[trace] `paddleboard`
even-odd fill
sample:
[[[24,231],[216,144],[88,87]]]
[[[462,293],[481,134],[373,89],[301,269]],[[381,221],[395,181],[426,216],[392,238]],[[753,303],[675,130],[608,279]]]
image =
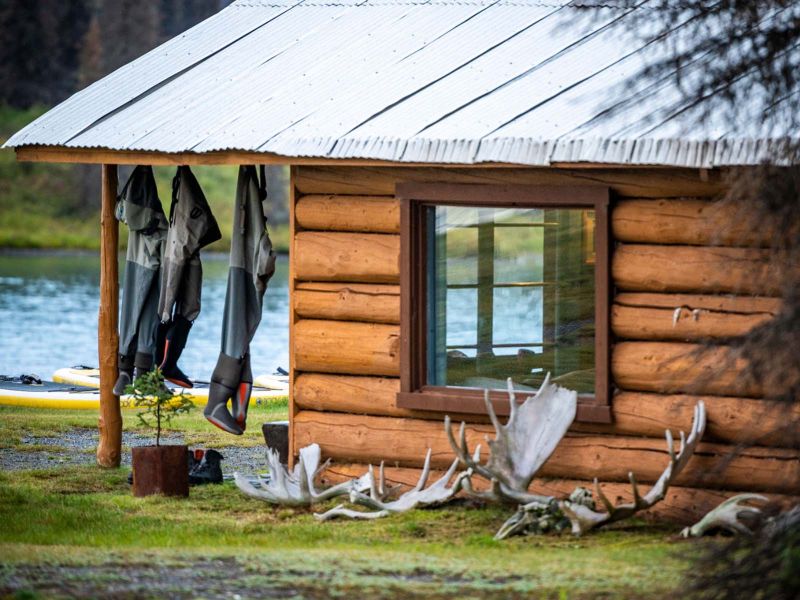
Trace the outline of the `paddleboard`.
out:
[[[53,374],[53,381],[59,383],[82,386],[99,389],[99,370],[88,367],[72,367],[59,369]],[[281,395],[287,395],[289,385],[288,376],[274,375],[261,375],[254,378],[254,384],[253,394],[259,393],[264,390],[281,392]],[[202,382],[198,384],[198,390],[207,387],[208,383]],[[207,391],[203,397],[207,399]],[[186,392],[191,393],[191,388]]]
[[[98,388],[64,383],[43,381],[39,383],[25,384],[17,380],[0,380],[0,405],[42,408],[69,409],[88,409],[99,410],[100,394]],[[285,392],[254,388],[250,400],[250,407],[286,396]],[[191,389],[171,388],[176,391],[184,390],[188,398],[197,406],[205,406],[208,396],[208,387],[197,387]],[[131,404],[131,396],[122,396],[119,403],[123,409],[139,410]]]

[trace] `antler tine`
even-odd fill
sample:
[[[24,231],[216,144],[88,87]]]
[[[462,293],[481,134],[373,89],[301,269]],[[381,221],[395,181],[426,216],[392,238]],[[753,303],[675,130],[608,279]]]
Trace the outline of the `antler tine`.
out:
[[[509,417],[509,421],[514,420],[517,409],[516,397],[512,379],[511,377],[507,377],[507,385],[509,401],[510,409]]]
[[[665,432],[665,435],[667,444],[667,448],[671,463],[676,463],[676,458],[674,450],[674,440],[671,432],[668,428]]]
[[[470,466],[470,462],[466,446],[465,431],[465,422],[461,423],[460,431],[459,435],[461,444],[457,443],[452,431],[452,424],[449,415],[446,414],[444,424],[446,433],[452,450],[461,460],[465,465]]]
[[[430,473],[430,464],[432,451],[430,447],[427,451],[426,456],[421,475],[417,484],[413,489],[415,491],[419,491],[424,488]]]
[[[613,513],[615,507],[603,492],[599,484],[599,480],[595,476],[594,481],[595,492],[598,497],[606,509],[609,514]]]
[[[628,473],[629,479],[632,487],[633,497],[633,501],[634,505],[637,509],[644,506],[644,503],[642,502],[642,498],[639,492],[638,486],[635,475],[632,471]]]
[[[313,475],[312,480],[316,480],[317,477],[328,468],[331,463],[331,458],[328,458],[317,468]]]
[[[386,495],[385,473],[384,466],[384,461],[381,461],[379,468],[379,485],[378,489],[380,494],[383,499]]]
[[[374,468],[372,464],[369,464],[368,468],[369,480],[369,489],[370,497],[375,500],[380,500],[379,494],[375,479],[374,472]]]
[[[484,388],[484,399],[487,411],[491,421],[495,429],[497,436],[500,436],[502,431],[502,426],[499,421],[496,414],[492,403],[490,399],[489,390]]]
[[[299,460],[299,486],[303,497],[310,497],[311,492],[309,486],[307,475],[306,466],[302,456],[301,456]]]

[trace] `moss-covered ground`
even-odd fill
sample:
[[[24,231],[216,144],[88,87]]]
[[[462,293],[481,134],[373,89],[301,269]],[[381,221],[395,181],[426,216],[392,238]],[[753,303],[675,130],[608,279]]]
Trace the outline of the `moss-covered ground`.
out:
[[[0,471],[0,597],[181,597],[382,598],[596,598],[664,598],[678,585],[694,547],[675,541],[675,530],[637,522],[577,539],[569,535],[516,538],[499,543],[491,537],[510,513],[510,508],[458,503],[443,509],[418,511],[373,522],[317,522],[308,509],[274,507],[242,495],[232,483],[192,488],[189,499],[133,498],[127,480],[128,469],[101,469],[94,466],[61,466],[53,469]],[[93,411],[58,411],[2,407],[0,411],[0,439],[6,450],[22,450],[31,437],[53,437],[97,426]],[[239,439],[214,431],[197,411],[174,421],[171,430],[181,431],[190,445],[257,445],[263,443],[257,423],[286,418],[286,402],[251,408],[249,432]],[[125,430],[149,435],[127,411]],[[57,452],[71,452],[70,447],[55,448]]]

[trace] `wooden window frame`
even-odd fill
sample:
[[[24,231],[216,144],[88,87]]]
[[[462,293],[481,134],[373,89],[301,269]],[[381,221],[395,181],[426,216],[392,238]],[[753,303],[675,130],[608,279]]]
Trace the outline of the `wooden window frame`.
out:
[[[612,289],[610,278],[610,239],[609,222],[610,188],[601,186],[560,186],[398,183],[396,187],[396,196],[401,202],[401,249],[400,262],[401,284],[401,324],[400,390],[397,396],[397,407],[406,409],[463,414],[486,414],[483,389],[426,385],[427,356],[426,321],[427,285],[427,236],[424,212],[425,207],[440,205],[533,208],[573,208],[594,209],[595,216],[595,395],[579,395],[576,421],[607,423],[612,421],[610,405],[610,296]],[[509,415],[508,395],[502,390],[491,390],[490,398],[497,415]],[[530,394],[518,391],[517,397],[521,402]]]

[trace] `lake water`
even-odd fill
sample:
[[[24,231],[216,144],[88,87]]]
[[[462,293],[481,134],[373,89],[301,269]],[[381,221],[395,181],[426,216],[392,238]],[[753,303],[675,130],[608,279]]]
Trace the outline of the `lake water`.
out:
[[[13,375],[31,372],[49,380],[56,369],[80,364],[97,366],[97,321],[99,290],[99,256],[91,254],[53,254],[27,253],[0,255],[0,374]],[[202,254],[203,268],[202,311],[192,328],[187,346],[179,363],[191,378],[209,380],[219,354],[222,317],[227,279],[228,257],[222,254]],[[288,256],[281,255],[265,296],[262,322],[251,344],[251,355],[254,374],[271,374],[278,366],[288,370]],[[125,265],[120,261],[120,277]]]

